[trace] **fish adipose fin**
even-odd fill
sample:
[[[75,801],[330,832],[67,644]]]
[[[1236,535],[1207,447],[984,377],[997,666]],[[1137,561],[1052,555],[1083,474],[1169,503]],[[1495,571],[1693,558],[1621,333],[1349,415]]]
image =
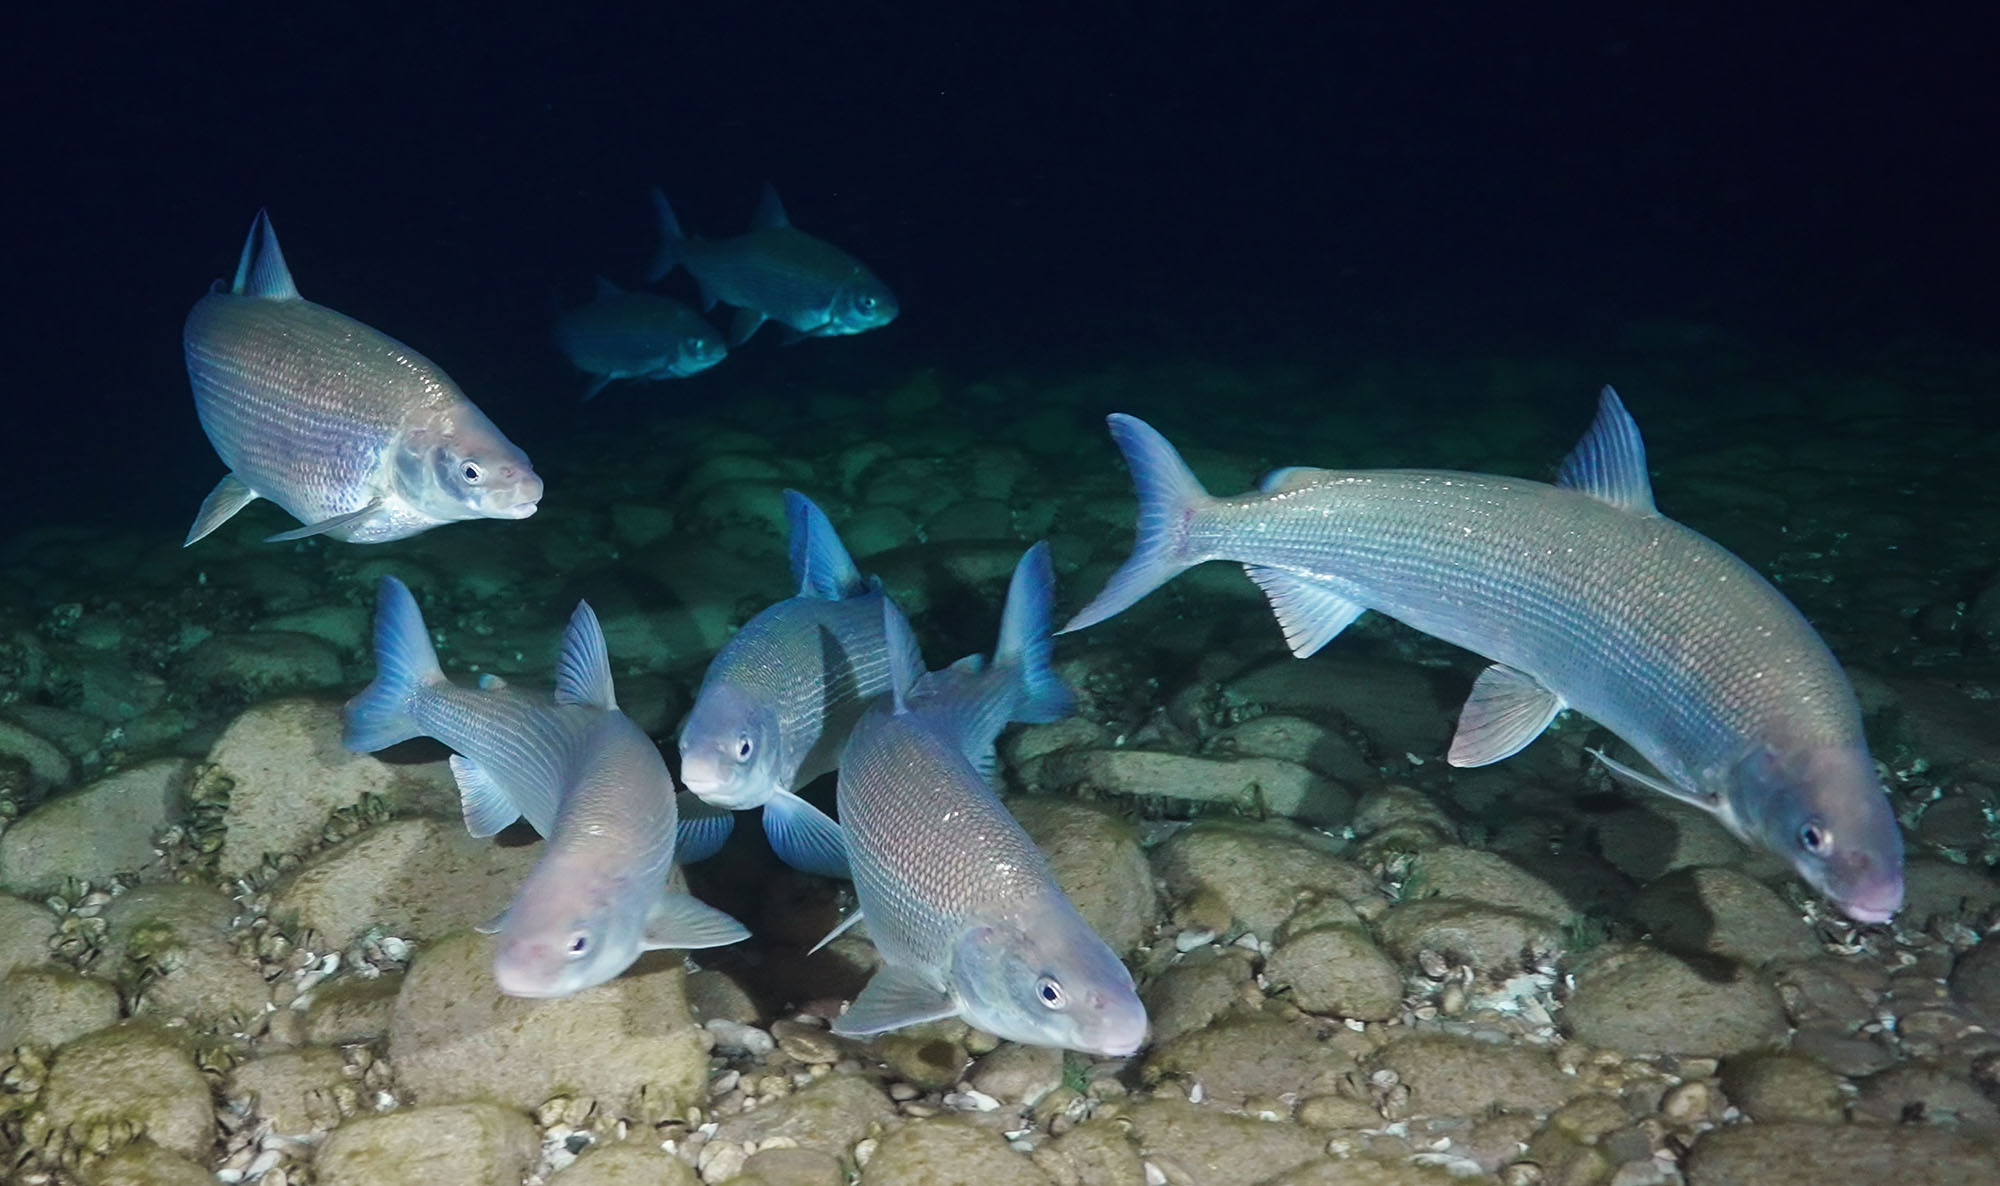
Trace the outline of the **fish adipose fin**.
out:
[[[1618,507],[1646,516],[1658,516],[1652,495],[1643,441],[1636,424],[1612,387],[1602,388],[1596,419],[1559,468],[1556,485],[1576,490]]]
[[[861,1037],[924,1022],[955,1016],[958,1011],[957,1004],[947,992],[935,987],[910,971],[886,964],[870,980],[846,1011],[830,1023],[832,1032],[841,1036]]]
[[[254,219],[243,248],[231,290],[235,294],[261,299],[282,300],[300,300],[301,296],[293,281],[266,210],[260,209]]]
[[[682,261],[685,237],[677,217],[668,199],[658,187],[651,189],[651,197],[660,233],[660,242],[646,275],[647,284],[656,283],[675,269]]]
[[[863,911],[857,906],[806,953],[809,955],[814,954],[860,922],[864,916]]]
[[[584,705],[608,711],[617,709],[604,636],[594,612],[586,601],[579,601],[568,624],[557,672],[554,697],[557,704]]]
[[[1255,565],[1244,565],[1245,571],[1265,593],[1290,649],[1296,658],[1305,658],[1317,652],[1360,616],[1366,609],[1317,582],[1281,569]]]
[[[843,834],[838,824],[810,803],[794,794],[781,791],[772,795],[763,807],[763,826],[774,851],[787,865],[807,873],[843,879],[851,877]]]
[[[592,399],[602,392],[614,379],[609,376],[597,376],[587,386],[582,397],[582,401],[586,402]]]
[[[1153,428],[1135,417],[1116,412],[1108,418],[1109,428],[1131,471],[1139,506],[1133,552],[1094,600],[1069,620],[1060,633],[1069,633],[1101,622],[1124,610],[1199,560],[1184,555],[1188,524],[1192,513],[1211,498],[1171,444]]]
[[[1052,606],[1055,580],[1049,546],[1045,540],[1032,545],[1016,564],[1005,600],[993,664],[1017,670],[1020,698],[1011,711],[1009,719],[1026,723],[1046,723],[1066,718],[1076,710],[1075,695],[1053,668]]]
[[[731,323],[728,344],[732,350],[741,346],[753,336],[766,319],[765,314],[755,309],[741,308],[735,312]],[[705,296],[704,310],[712,308],[715,299]]]
[[[677,819],[674,859],[681,864],[699,862],[716,854],[734,831],[734,814],[732,810],[708,804],[689,791],[676,791]]]
[[[205,499],[184,542],[184,547],[191,545],[214,531],[260,496],[232,473],[224,476]]]
[[[686,894],[664,892],[649,913],[641,944],[643,949],[699,949],[729,945],[749,938],[749,931],[734,918]]]
[[[427,685],[445,681],[419,608],[409,589],[397,578],[385,575],[379,580],[374,642],[378,671],[375,679],[344,706],[342,744],[353,752],[373,752],[423,735],[423,730],[410,716],[407,702]]]
[[[865,594],[868,588],[830,521],[814,502],[799,492],[787,489],[784,494],[789,530],[788,553],[791,569],[800,586],[800,595],[828,600],[844,600]]]
[[[1716,811],[1720,801],[1713,795],[1685,788],[1656,775],[1648,774],[1611,758],[1601,749],[1587,747],[1585,751],[1600,762],[1617,778],[1630,784],[1686,802],[1710,811]]]
[[[1541,734],[1566,705],[1559,695],[1523,672],[1496,663],[1479,674],[1462,712],[1448,755],[1448,763],[1456,767],[1477,767],[1500,761],[1515,754]]]
[[[343,529],[358,524],[375,513],[381,507],[381,499],[375,498],[357,510],[314,523],[265,537],[264,542],[287,542],[311,537]]]

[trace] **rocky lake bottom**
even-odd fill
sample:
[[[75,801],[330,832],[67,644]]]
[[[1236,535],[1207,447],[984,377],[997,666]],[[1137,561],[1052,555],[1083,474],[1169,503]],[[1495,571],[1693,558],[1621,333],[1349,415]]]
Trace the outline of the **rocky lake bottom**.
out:
[[[31,1186],[738,1183],[742,1186],[1332,1186],[1782,1186],[1838,1180],[2000,1182],[2000,511],[1989,483],[2000,442],[1969,432],[1963,410],[2000,378],[1993,362],[1899,357],[1823,373],[1748,353],[1693,366],[1666,339],[1655,360],[1485,359],[1431,367],[1114,368],[1051,380],[918,374],[878,392],[785,393],[535,452],[550,494],[531,520],[455,525],[391,546],[258,542],[291,523],[264,503],[186,551],[177,528],[42,527],[0,545],[0,1156]],[[1478,661],[1371,614],[1311,660],[1291,659],[1254,586],[1230,565],[1202,566],[1113,621],[1058,642],[1059,667],[1083,701],[1074,719],[1013,729],[1000,744],[1010,803],[1085,916],[1134,969],[1155,1028],[1139,1055],[1105,1060],[1005,1043],[950,1021],[853,1042],[826,1027],[875,966],[864,926],[807,955],[852,900],[838,884],[783,871],[752,826],[686,874],[694,891],[751,926],[748,944],[698,953],[654,952],[619,979],[564,1000],[511,1000],[492,986],[490,940],[470,929],[505,904],[538,852],[524,824],[489,842],[467,837],[442,748],[419,741],[375,757],[341,750],[338,706],[373,675],[368,643],[375,578],[394,572],[417,592],[451,675],[545,684],[570,607],[587,596],[605,626],[621,706],[668,750],[709,657],[749,614],[789,594],[781,490],[805,490],[911,615],[932,667],[990,646],[1008,573],[1027,542],[1051,540],[1063,613],[1093,594],[1130,546],[1133,498],[1101,420],[1112,409],[1148,416],[1220,494],[1277,465],[1450,467],[1548,477],[1610,379],[1646,433],[1660,508],[1741,554],[1797,602],[1850,670],[1909,850],[1907,905],[1890,925],[1856,926],[1698,811],[1613,784],[1584,751],[1607,735],[1573,716],[1505,763],[1454,771],[1441,758]]]

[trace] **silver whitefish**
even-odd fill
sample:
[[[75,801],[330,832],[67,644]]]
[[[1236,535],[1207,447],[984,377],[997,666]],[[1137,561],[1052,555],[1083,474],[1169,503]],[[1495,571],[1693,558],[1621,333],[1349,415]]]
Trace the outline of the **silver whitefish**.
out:
[[[1856,696],[1835,659],[1804,617],[1765,579],[1729,551],[1655,510],[1640,433],[1613,390],[1605,388],[1594,425],[1562,466],[1556,485],[1494,475],[1422,470],[1342,471],[1296,468],[1274,471],[1253,494],[1210,497],[1163,437],[1133,416],[1113,415],[1110,428],[1133,473],[1140,504],[1135,552],[1065,630],[1105,621],[1192,564],[1218,559],[1239,562],[1263,589],[1295,655],[1309,656],[1370,608],[1494,661],[1475,682],[1447,757],[1454,766],[1478,766],[1508,757],[1532,741],[1566,707],[1587,714],[1633,747],[1654,769],[1645,773],[1597,755],[1625,779],[1701,806],[1741,837],[1775,852],[1856,921],[1885,922],[1903,902],[1903,840],[1866,748]]]
[[[411,348],[347,316],[300,297],[265,212],[258,211],[230,286],[219,283],[193,307],[184,324],[185,357],[200,423],[229,472],[205,500],[185,542],[200,540],[257,498],[270,499],[305,525],[270,537],[274,541],[322,535],[349,542],[375,543],[404,538],[450,522],[479,518],[520,519],[535,513],[543,486],[524,453],[510,442],[435,364]]]
[[[646,949],[717,947],[747,938],[748,931],[729,916],[667,886],[680,824],[672,779],[654,743],[616,706],[602,631],[589,605],[580,602],[568,625],[552,699],[487,681],[477,690],[455,686],[443,675],[415,599],[399,580],[385,575],[380,582],[376,627],[377,678],[345,708],[343,742],[350,750],[370,752],[419,736],[433,737],[458,752],[451,760],[469,832],[485,838],[523,816],[547,839],[543,854],[503,915],[483,929],[499,934],[494,976],[503,993],[524,997],[564,997],[618,976]]]

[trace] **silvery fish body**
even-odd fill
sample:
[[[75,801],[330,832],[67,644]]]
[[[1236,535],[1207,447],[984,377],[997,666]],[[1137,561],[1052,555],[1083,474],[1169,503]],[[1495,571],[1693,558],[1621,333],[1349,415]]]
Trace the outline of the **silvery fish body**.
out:
[[[385,575],[380,584],[376,637],[379,676],[345,707],[343,741],[350,750],[373,751],[419,736],[433,737],[457,751],[451,762],[470,833],[489,837],[523,816],[547,839],[542,855],[504,914],[486,929],[499,932],[494,978],[503,992],[522,997],[564,997],[622,973],[645,949],[715,947],[748,937],[740,923],[688,896],[666,890],[680,823],[673,781],[655,745],[615,704],[602,633],[588,605],[580,602],[568,628],[554,696],[539,696],[504,686],[458,687],[443,676],[415,600],[401,582]]]
[[[792,226],[774,189],[767,187],[748,233],[731,239],[711,241],[685,237],[669,202],[657,189],[653,196],[663,239],[648,281],[656,282],[677,266],[685,266],[700,286],[704,310],[719,302],[738,308],[728,343],[734,348],[748,339],[766,319],[777,321],[802,338],[853,335],[889,324],[900,312],[894,293],[855,257]]]
[[[298,295],[266,215],[260,210],[246,241],[235,280],[206,294],[189,313],[184,326],[185,356],[200,422],[229,473],[206,499],[185,543],[201,539],[256,498],[269,498],[306,525],[271,537],[280,540],[319,534],[350,542],[373,543],[404,538],[449,522],[478,518],[520,519],[534,513],[543,487],[528,460],[432,361],[385,334]]]
[[[690,377],[717,364],[726,357],[727,349],[720,334],[699,314],[678,301],[645,291],[625,292],[599,277],[597,297],[590,303],[568,310],[559,317],[553,334],[558,347],[578,369],[594,377],[583,398],[590,399],[611,382],[621,380],[661,380]]]
[[[734,810],[764,808],[764,827],[776,853],[793,867],[827,876],[847,877],[847,863],[837,824],[795,793],[835,767],[850,730],[868,702],[889,692],[892,680],[881,607],[888,595],[875,583],[864,581],[824,513],[802,493],[785,491],[790,533],[790,559],[800,594],[758,612],[713,658],[680,735],[681,778],[691,792],[712,806]]]
[[[832,1029],[854,1037],[953,1015],[1005,1039],[1109,1055],[1129,1055],[1144,1043],[1148,1023],[1129,972],[1062,893],[1044,856],[1002,804],[993,787],[993,740],[1008,720],[1053,720],[1072,710],[1071,695],[1049,668],[1048,606],[1052,581],[1046,546],[1037,544],[1018,566],[997,652],[990,664],[967,662],[925,676],[914,688],[899,682],[890,699],[873,704],[852,733],[839,768],[838,797],[859,908],[884,962]],[[891,604],[884,607],[891,650],[916,650],[907,625]]]
[[[1902,839],[1866,749],[1856,697],[1838,664],[1803,616],[1764,578],[1719,545],[1656,512],[1638,430],[1608,387],[1594,425],[1564,465],[1558,485],[1491,475],[1421,470],[1335,471],[1298,468],[1273,472],[1258,492],[1220,499],[1207,494],[1163,437],[1133,417],[1112,416],[1112,432],[1133,471],[1141,505],[1135,553],[1066,630],[1104,621],[1188,566],[1213,558],[1241,562],[1266,593],[1296,655],[1310,655],[1368,608],[1495,661],[1476,682],[1448,756],[1454,765],[1473,766],[1505,758],[1531,742],[1564,707],[1585,713],[1632,746],[1658,773],[1652,776],[1600,757],[1623,777],[1704,807],[1742,837],[1773,850],[1858,921],[1885,921],[1902,902]]]

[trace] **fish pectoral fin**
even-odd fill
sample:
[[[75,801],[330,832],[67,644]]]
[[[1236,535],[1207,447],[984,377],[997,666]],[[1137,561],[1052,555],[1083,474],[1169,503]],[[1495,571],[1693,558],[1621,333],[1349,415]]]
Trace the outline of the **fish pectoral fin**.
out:
[[[1587,747],[1585,751],[1598,760],[1616,777],[1631,784],[1713,811],[1718,807],[1718,799],[1714,795],[1682,787],[1659,776],[1645,773],[1611,758],[1601,749]]]
[[[675,860],[683,864],[698,862],[715,855],[733,832],[735,819],[733,810],[711,805],[689,791],[677,791],[676,795],[677,817]]]
[[[521,812],[502,786],[482,767],[468,758],[455,754],[447,760],[461,795],[461,807],[468,833],[475,838],[486,838],[497,834],[520,817]]]
[[[581,397],[582,401],[589,401],[599,394],[607,386],[614,380],[611,376],[597,376],[589,384]]]
[[[808,802],[791,792],[777,792],[764,804],[763,826],[774,851],[786,864],[802,871],[828,877],[851,878],[843,834],[838,823]]]
[[[1245,571],[1264,591],[1294,657],[1305,658],[1317,652],[1364,612],[1365,608],[1333,591],[1325,585],[1286,570],[1256,565],[1245,565]]]
[[[264,542],[284,542],[298,540],[342,529],[359,523],[375,513],[382,506],[380,498],[375,498],[357,510],[315,523],[265,537]]]
[[[732,319],[728,344],[731,349],[739,348],[754,334],[767,318],[758,310],[747,308],[739,308]]]
[[[695,949],[725,946],[749,938],[749,931],[734,918],[688,895],[668,891],[662,894],[649,913],[641,943],[643,949]]]
[[[508,912],[504,909],[501,913],[483,922],[474,925],[474,930],[478,933],[488,935],[497,934],[503,929]]]
[[[954,1016],[958,1013],[958,1006],[948,992],[936,987],[909,970],[886,964],[870,980],[846,1011],[831,1023],[832,1032],[841,1036],[858,1037]]]
[[[260,496],[252,490],[240,479],[232,473],[224,476],[205,499],[182,546],[189,546],[208,535]]]
[[[857,906],[831,930],[808,950],[807,955],[814,954],[829,944],[835,939],[863,920],[864,912]]]
[[[1529,675],[1501,664],[1491,665],[1479,675],[1463,708],[1447,760],[1454,767],[1481,767],[1512,756],[1539,736],[1566,705],[1560,696]]]

